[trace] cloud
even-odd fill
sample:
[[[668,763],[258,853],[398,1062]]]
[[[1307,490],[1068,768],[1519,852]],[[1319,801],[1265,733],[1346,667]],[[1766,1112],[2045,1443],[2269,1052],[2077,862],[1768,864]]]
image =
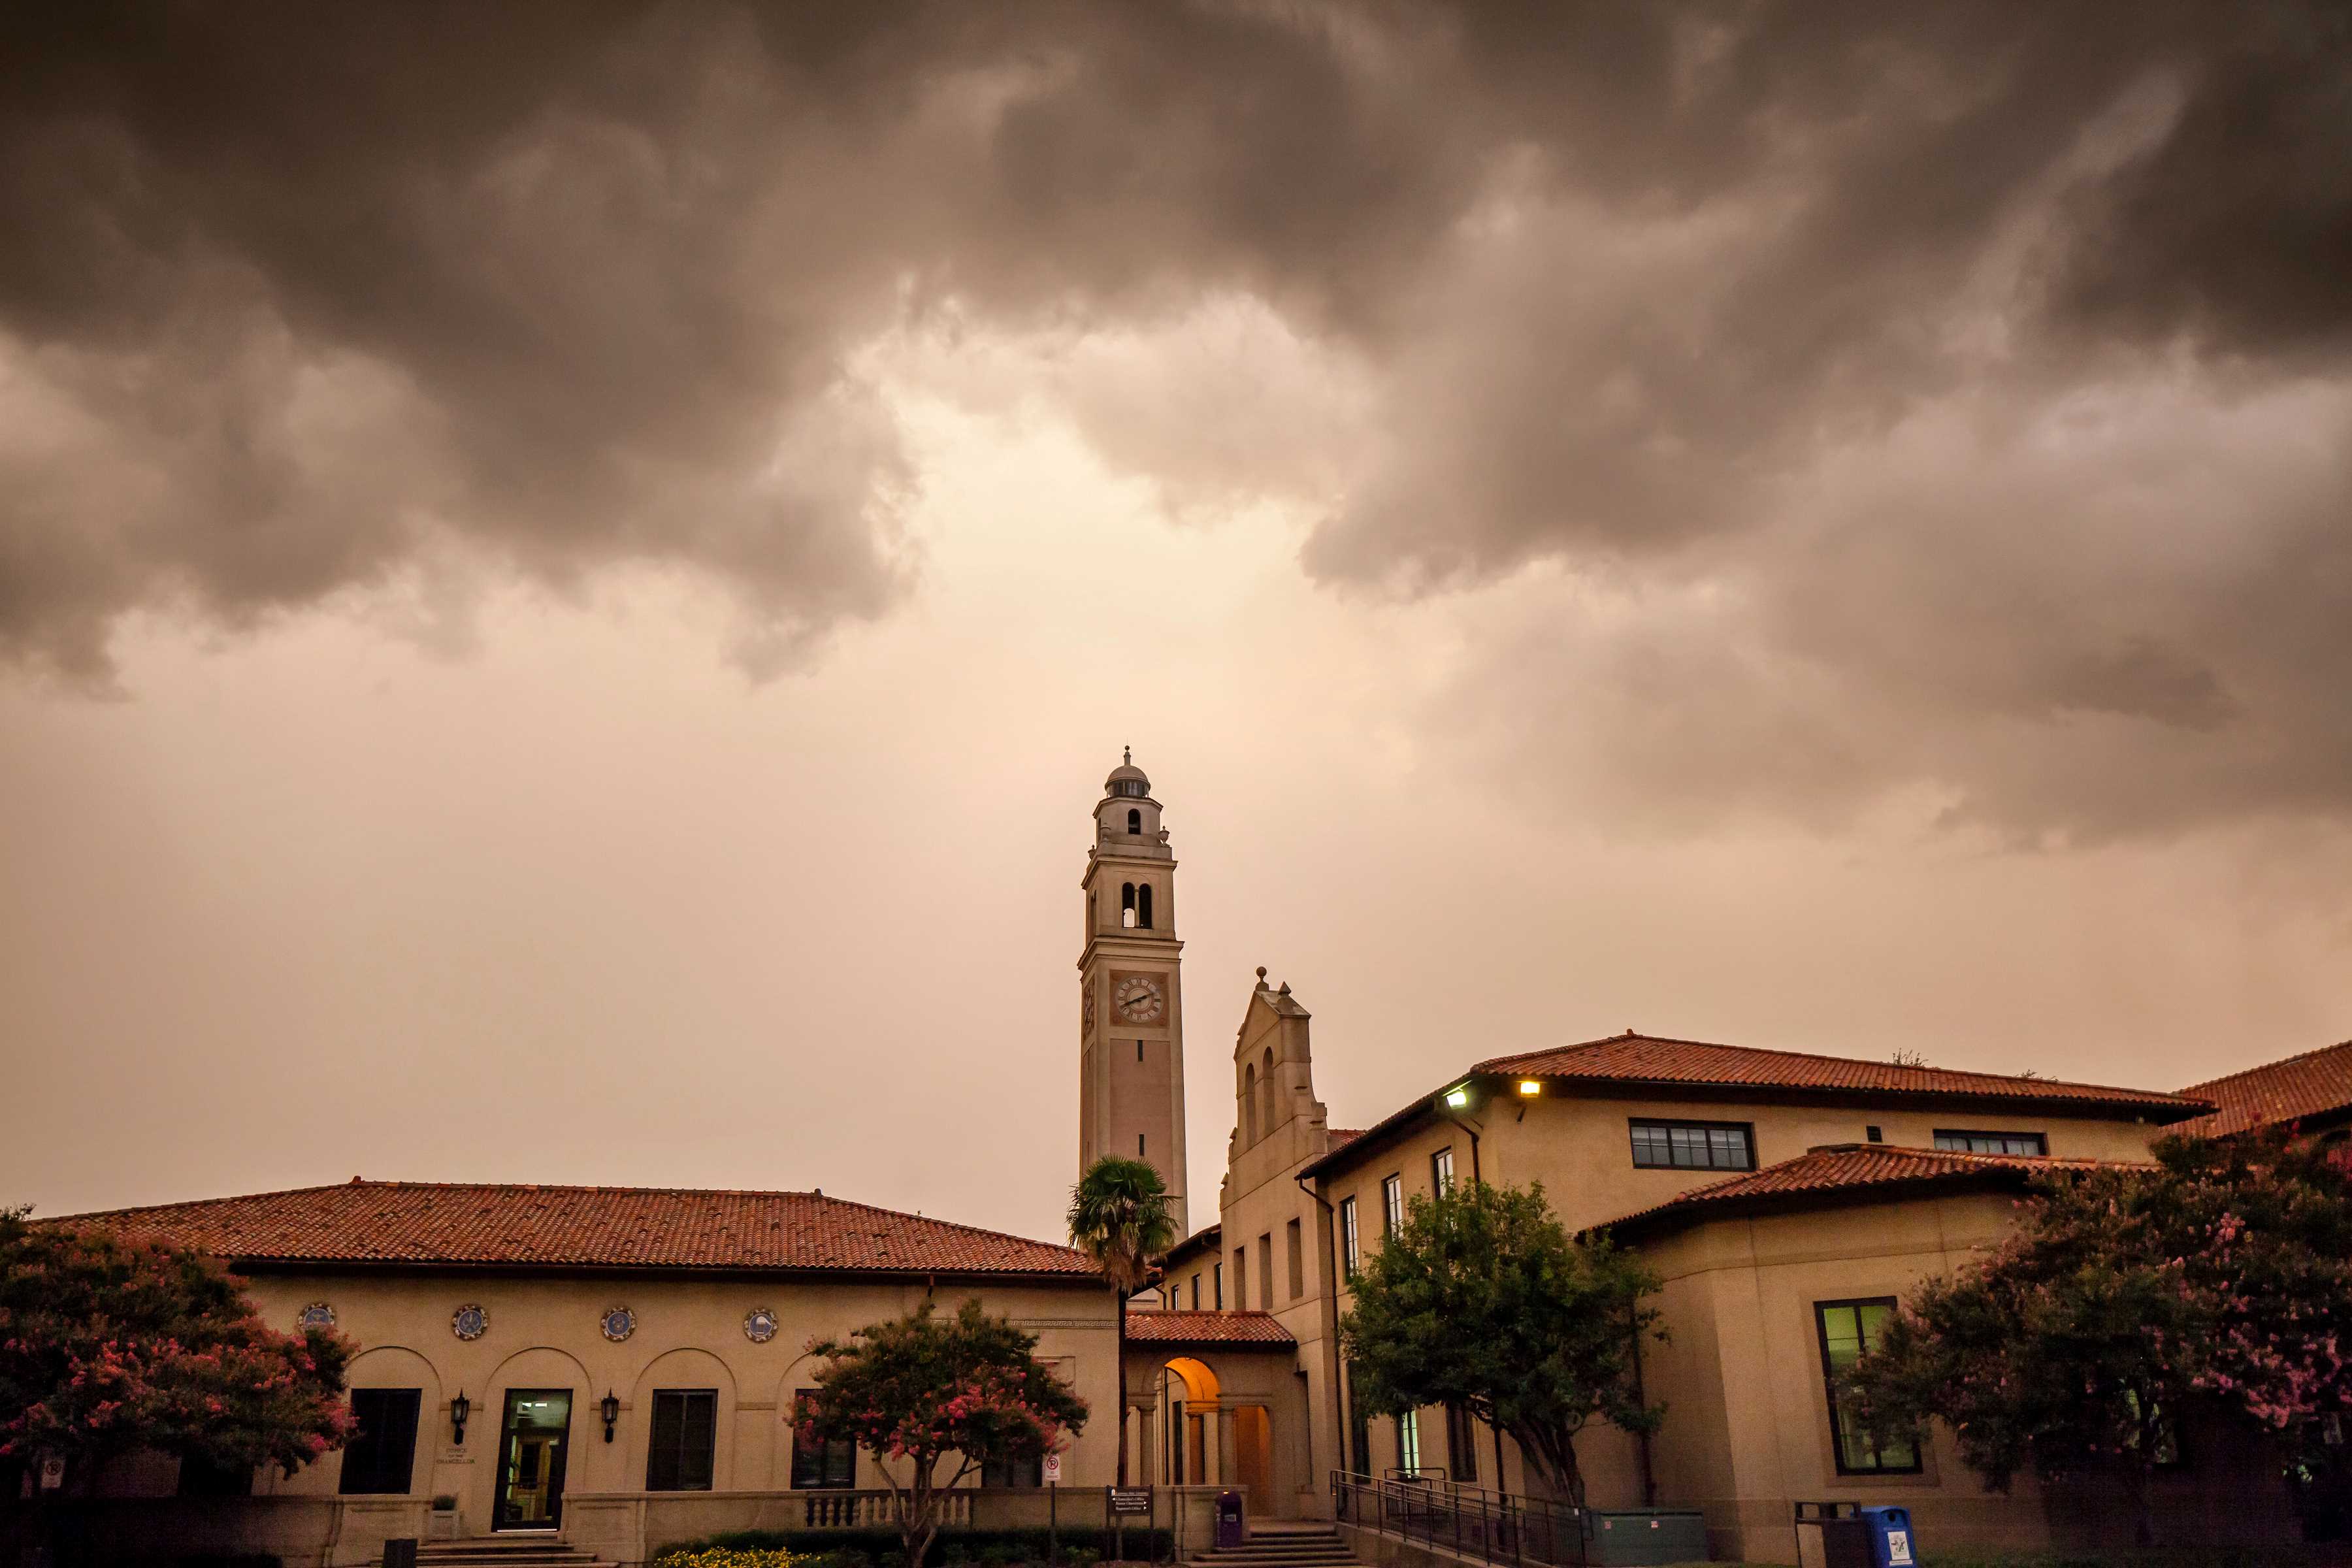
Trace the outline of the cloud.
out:
[[[1318,517],[1301,563],[1334,592],[1475,596],[1518,579],[1553,587],[1481,631],[1486,666],[1444,721],[1474,732],[1492,707],[1546,718],[1494,736],[1490,754],[1570,757],[1594,807],[1692,825],[1753,809],[1826,822],[1911,794],[2024,837],[2167,832],[2215,816],[2352,809],[2342,690],[2352,670],[2346,400],[2352,379],[2352,20],[2325,4],[2088,5],[1434,6],[1226,1],[1165,6],[415,7],[380,16],[256,5],[217,14],[96,6],[10,16],[0,222],[36,239],[0,257],[0,650],[96,682],[122,615],[167,605],[235,626],[380,584],[455,554],[560,584],[623,560],[677,564],[728,583],[743,609],[732,655],[759,676],[797,666],[842,621],[888,613],[915,578],[897,519],[919,478],[867,351],[907,331],[1047,345],[1020,387],[1188,514],[1271,499]]]

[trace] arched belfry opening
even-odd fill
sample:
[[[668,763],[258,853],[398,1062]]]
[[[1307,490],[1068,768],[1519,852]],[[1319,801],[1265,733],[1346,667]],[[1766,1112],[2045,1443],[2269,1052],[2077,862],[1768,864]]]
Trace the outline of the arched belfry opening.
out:
[[[1274,1051],[1269,1047],[1265,1051],[1260,1079],[1265,1099],[1263,1125],[1267,1133],[1271,1133],[1277,1120],[1276,1081]]]
[[[1121,895],[1122,911],[1122,927],[1131,929],[1138,926],[1138,890],[1134,883],[1122,884]]]
[[[1141,814],[1139,809],[1129,809],[1127,814],[1127,831],[1131,836],[1139,836],[1141,832]]]
[[[1142,929],[1151,929],[1154,923],[1153,913],[1152,889],[1149,882],[1139,886],[1137,896],[1137,919],[1134,924]]]
[[[1244,1064],[1241,1097],[1244,1110],[1244,1147],[1253,1146],[1259,1141],[1259,1121],[1256,1087],[1257,1075],[1255,1064]]]

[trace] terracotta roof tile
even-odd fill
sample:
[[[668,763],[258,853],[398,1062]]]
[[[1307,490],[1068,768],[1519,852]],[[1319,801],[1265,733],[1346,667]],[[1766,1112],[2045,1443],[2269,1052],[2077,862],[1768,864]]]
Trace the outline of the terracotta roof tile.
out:
[[[243,1262],[698,1268],[756,1268],[1087,1275],[1097,1272],[1089,1259],[1072,1248],[808,1193],[355,1181],[349,1184],[68,1216],[58,1220],[170,1237],[207,1253]]]
[[[1612,1229],[1674,1216],[1702,1220],[1717,1208],[1732,1209],[1750,1200],[1906,1187],[2005,1177],[2020,1181],[2055,1172],[2116,1168],[2147,1168],[2143,1163],[2041,1156],[1995,1155],[1867,1143],[1829,1145],[1748,1173],[1695,1188],[1667,1202],[1592,1228]]]
[[[2053,1079],[1948,1069],[1626,1034],[1598,1040],[1487,1059],[1472,1069],[1478,1073],[1533,1078],[1830,1091],[1861,1091],[1960,1098],[2024,1100],[2116,1107],[2139,1107],[2187,1116],[2202,1108],[2164,1091],[2084,1084]]]
[[[2180,1131],[2220,1137],[2244,1131],[2258,1124],[2297,1121],[2352,1108],[2352,1041],[2346,1041],[2183,1089],[2182,1094],[2210,1101],[2219,1108],[2216,1113],[2184,1125]]]
[[[1342,1129],[1333,1128],[1328,1130],[1328,1148],[1336,1150],[1363,1136],[1365,1129]]]
[[[1154,1310],[1132,1312],[1127,1320],[1127,1337],[1130,1342],[1177,1343],[1250,1343],[1277,1345],[1294,1345],[1294,1337],[1270,1314],[1259,1311]]]

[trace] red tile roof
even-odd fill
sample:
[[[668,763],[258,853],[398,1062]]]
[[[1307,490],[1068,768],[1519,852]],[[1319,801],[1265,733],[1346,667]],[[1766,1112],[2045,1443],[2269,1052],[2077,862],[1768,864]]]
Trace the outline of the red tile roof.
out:
[[[1328,1130],[1328,1148],[1335,1150],[1363,1137],[1365,1129],[1343,1129],[1332,1128]]]
[[[811,1269],[1086,1276],[1098,1270],[1076,1249],[809,1193],[354,1181],[349,1184],[67,1216],[58,1221],[174,1238],[184,1245],[237,1262],[598,1268]]]
[[[2215,1113],[2184,1125],[2180,1131],[2217,1137],[2244,1131],[2258,1124],[2299,1121],[2352,1109],[2352,1041],[2346,1041],[2199,1084],[2180,1091],[2184,1094],[2213,1102],[2219,1109]]]
[[[1131,1312],[1127,1321],[1127,1337],[1130,1342],[1294,1345],[1294,1337],[1270,1314],[1260,1311],[1154,1310]]]
[[[1647,1228],[1668,1219],[1696,1222],[1761,1201],[1801,1200],[1808,1194],[1851,1194],[1876,1190],[1894,1197],[1908,1188],[1995,1182],[2020,1185],[2036,1174],[2108,1168],[2147,1168],[2143,1163],[2041,1156],[1996,1155],[1867,1143],[1827,1145],[1759,1170],[1688,1191],[1665,1203],[1593,1228],[1597,1229]]]
[[[2172,1093],[2044,1079],[1939,1068],[1628,1034],[1598,1040],[1488,1059],[1476,1065],[1473,1072],[1525,1078],[1871,1093],[2079,1103],[2087,1108],[2135,1108],[2179,1119],[2195,1113],[2202,1107]]]

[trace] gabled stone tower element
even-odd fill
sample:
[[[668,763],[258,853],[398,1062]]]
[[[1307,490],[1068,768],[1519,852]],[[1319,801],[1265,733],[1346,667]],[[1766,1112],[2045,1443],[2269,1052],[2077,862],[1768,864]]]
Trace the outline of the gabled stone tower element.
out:
[[[1130,752],[1106,780],[1105,795],[1095,809],[1095,832],[1083,880],[1085,930],[1080,958],[1081,1093],[1079,1167],[1082,1172],[1105,1153],[1143,1159],[1159,1170],[1170,1194],[1180,1237],[1188,1233],[1181,977],[1173,882],[1175,863],[1147,776],[1132,763]]]

